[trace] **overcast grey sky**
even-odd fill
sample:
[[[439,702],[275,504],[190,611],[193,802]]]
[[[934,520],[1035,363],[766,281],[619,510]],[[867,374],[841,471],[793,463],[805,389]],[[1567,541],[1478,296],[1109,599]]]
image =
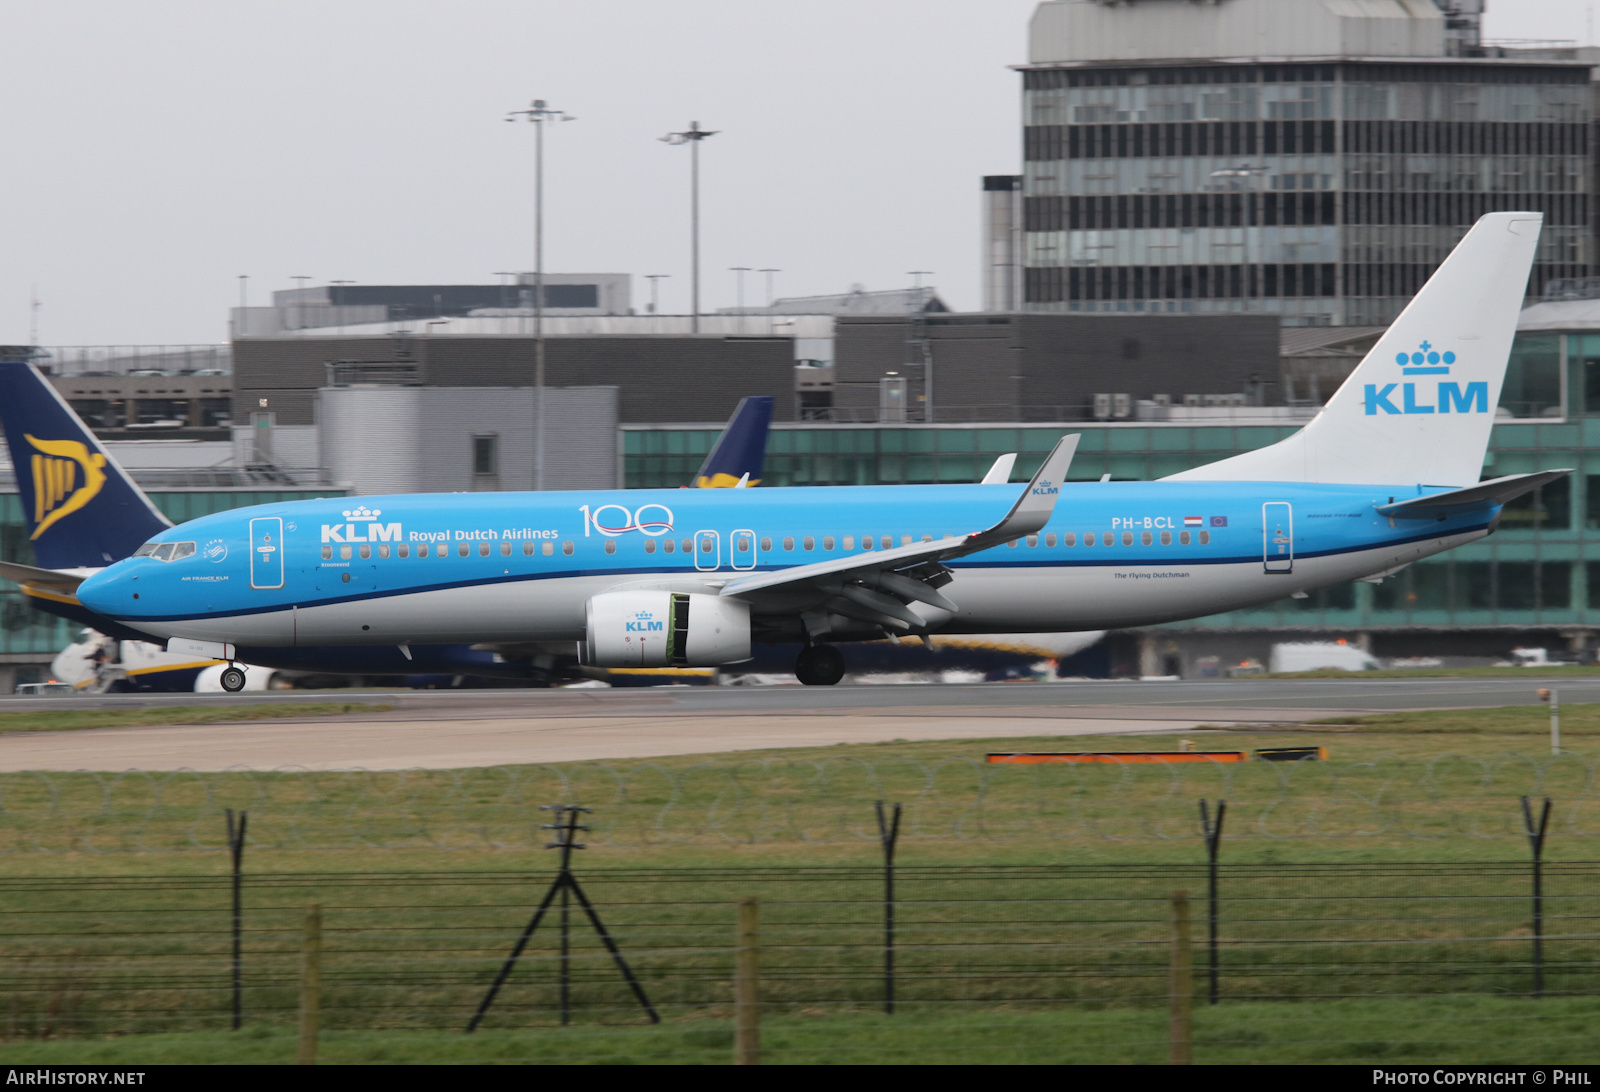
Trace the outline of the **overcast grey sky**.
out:
[[[1025,60],[1026,25],[1036,0],[414,0],[60,0],[52,3],[5,0],[0,19],[8,49],[0,112],[7,172],[0,218],[0,344],[27,341],[31,285],[39,287],[39,340],[46,345],[223,341],[242,273],[257,305],[297,275],[372,283],[494,283],[494,272],[532,266],[532,129],[501,118],[539,96],[581,119],[552,129],[547,140],[547,270],[634,273],[636,306],[649,298],[643,274],[662,273],[662,310],[688,308],[688,150],[655,139],[694,120],[720,132],[702,147],[704,307],[733,304],[736,266],[779,267],[778,295],[900,287],[922,268],[957,309],[979,306],[979,176],[1020,168],[1019,77],[1006,66]],[[1489,37],[1589,39],[1590,0],[1490,0]],[[746,279],[748,303],[765,294],[762,277]]]

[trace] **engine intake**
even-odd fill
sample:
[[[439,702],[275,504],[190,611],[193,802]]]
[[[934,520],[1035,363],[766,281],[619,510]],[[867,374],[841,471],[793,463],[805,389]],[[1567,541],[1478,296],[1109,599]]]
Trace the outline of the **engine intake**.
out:
[[[620,591],[593,596],[586,604],[586,637],[581,650],[585,665],[604,667],[718,666],[751,659],[749,605],[743,601],[713,595],[656,591]]]

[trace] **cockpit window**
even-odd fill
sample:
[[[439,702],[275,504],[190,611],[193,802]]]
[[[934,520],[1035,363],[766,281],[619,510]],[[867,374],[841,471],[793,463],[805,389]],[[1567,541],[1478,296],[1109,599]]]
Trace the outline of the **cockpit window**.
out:
[[[164,543],[146,543],[137,550],[133,556],[138,557],[148,557],[165,562],[178,560],[194,555],[196,551],[196,542],[166,542]]]

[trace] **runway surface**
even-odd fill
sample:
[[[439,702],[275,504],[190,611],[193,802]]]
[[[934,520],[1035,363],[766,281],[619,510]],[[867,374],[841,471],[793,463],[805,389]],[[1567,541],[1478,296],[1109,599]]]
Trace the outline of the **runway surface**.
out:
[[[307,691],[228,695],[143,695],[0,700],[0,711],[350,701],[394,703],[391,712],[206,725],[139,727],[0,735],[0,771],[71,770],[435,768],[591,760],[613,760],[843,743],[1037,736],[1132,735],[1241,725],[1259,727],[1391,710],[1534,705],[1538,686],[1558,686],[1564,703],[1600,701],[1600,677],[1545,680],[1531,674],[1525,678],[1378,680],[1245,680],[1157,683],[1115,682],[1001,683],[966,685],[874,685],[612,689],[434,691]]]

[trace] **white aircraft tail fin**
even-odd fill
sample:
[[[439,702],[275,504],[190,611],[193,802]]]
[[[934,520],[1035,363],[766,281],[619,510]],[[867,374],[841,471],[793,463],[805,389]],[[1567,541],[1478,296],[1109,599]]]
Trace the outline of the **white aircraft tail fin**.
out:
[[[1299,432],[1273,445],[1174,475],[1169,480],[1276,481],[1366,484],[1371,483],[1467,486],[1478,482],[1542,222],[1539,213],[1503,212],[1482,216],[1317,416]]]

